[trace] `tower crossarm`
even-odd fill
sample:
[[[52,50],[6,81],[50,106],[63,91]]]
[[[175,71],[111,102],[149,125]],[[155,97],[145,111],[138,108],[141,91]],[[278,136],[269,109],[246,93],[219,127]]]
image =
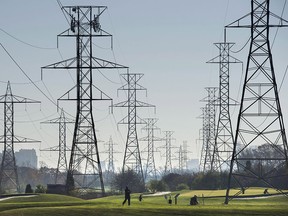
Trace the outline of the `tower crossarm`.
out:
[[[129,67],[122,65],[106,60],[94,57],[91,58],[90,56],[83,56],[83,64],[82,68],[85,69],[127,69],[127,71]],[[77,59],[75,56],[74,58],[70,58],[66,60],[65,60],[55,63],[45,66],[41,67],[42,72],[45,69],[61,69],[65,70],[70,69],[77,69]],[[88,65],[90,64],[91,59],[92,61],[92,65]]]
[[[100,16],[104,13],[105,10],[107,10],[107,6],[64,6],[61,8],[67,20],[70,20],[70,28],[59,34],[58,37],[72,37],[76,34],[82,37],[111,37],[112,39],[112,35],[104,30],[103,30],[99,20],[100,20]],[[91,10],[94,15],[94,17],[90,17],[88,14]],[[83,14],[80,19],[76,16],[80,14]],[[90,31],[91,27],[94,31],[92,32]],[[78,13],[77,12],[81,11],[81,13],[76,14]]]
[[[152,107],[156,108],[156,106],[148,103],[137,100],[136,99],[134,106],[135,107]],[[130,106],[128,102],[129,101],[122,101],[124,102],[120,102],[116,104],[113,104],[113,107],[128,107]]]
[[[139,124],[146,124],[147,122],[143,119],[141,118],[137,115],[136,114],[135,120],[133,122],[138,125]],[[131,123],[128,117],[129,116],[126,116],[117,123],[119,124],[129,124],[129,122]]]
[[[236,20],[229,24],[224,27],[227,28],[251,28],[251,24],[244,24],[251,22],[251,17],[256,16],[261,19],[261,17],[268,16],[266,15],[270,16],[270,18],[269,23],[265,22],[266,21],[261,20],[261,22],[255,23],[258,27],[265,27],[263,28],[269,27],[267,28],[274,27],[280,28],[283,27],[288,27],[288,21],[277,15],[269,11],[269,6],[267,6],[267,4],[269,5],[270,4],[270,0],[264,3],[264,4],[259,1],[255,1],[256,3],[254,8],[253,6],[252,12],[249,13]],[[267,14],[263,13],[261,14],[262,11],[267,9],[268,7]],[[270,19],[273,18],[275,19]]]
[[[93,93],[97,95],[92,98],[86,98],[84,97],[80,100],[85,101],[102,101],[104,100],[111,101],[111,105],[112,103],[112,98],[109,96],[104,92],[94,85],[91,86],[93,87],[92,91],[95,90],[97,90]],[[75,86],[69,90],[61,96],[58,100],[59,101],[67,101],[69,100],[74,101],[72,100],[77,101],[77,95],[75,95],[75,91],[72,91],[77,89],[77,86]]]
[[[40,149],[40,151],[55,152],[59,152],[60,150],[59,146],[55,146],[48,148]],[[71,148],[67,147],[66,147],[65,151],[71,151]]]

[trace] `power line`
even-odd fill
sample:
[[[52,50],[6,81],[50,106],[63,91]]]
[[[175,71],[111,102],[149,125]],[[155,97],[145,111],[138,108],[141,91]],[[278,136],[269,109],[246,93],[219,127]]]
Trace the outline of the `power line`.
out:
[[[18,63],[12,56],[4,46],[1,42],[0,44],[1,46],[10,58],[16,65],[20,70],[26,77],[31,83],[32,84],[46,97],[49,101],[57,107],[58,107],[57,103],[56,103],[45,94],[36,84],[28,75],[21,67]]]
[[[36,85],[36,81],[35,83],[24,70],[13,57],[4,46],[1,42],[0,44],[3,49],[7,54],[10,58],[20,70],[26,77],[30,82],[30,83],[34,85],[38,91],[54,105],[58,108],[57,109],[59,108],[58,104],[53,100],[53,97],[52,99],[47,96],[47,94],[42,91],[40,87]],[[66,111],[64,112],[70,116],[73,116],[69,113],[67,113]],[[51,95],[47,88],[46,86],[46,88],[50,95]],[[46,85],[43,82],[44,86]]]
[[[232,53],[238,53],[242,51],[247,45],[251,39],[251,37],[249,37],[245,44],[244,43],[243,47],[236,51],[231,50]]]
[[[272,49],[276,39],[278,32],[280,27],[278,26],[276,30],[276,32],[271,45],[271,49]],[[280,18],[281,18],[282,20],[283,16],[285,9],[287,1],[288,0],[285,0],[281,14]],[[281,23],[281,19],[279,22],[279,26]]]
[[[24,41],[14,36],[6,31],[2,28],[0,28],[0,32],[1,31],[12,38],[19,42],[34,48],[40,49],[44,49],[49,50],[57,49],[58,48],[46,47],[42,47],[35,45],[32,44]]]
[[[19,83],[15,82],[10,82],[11,85],[29,85],[32,83],[30,82],[21,82],[23,83],[17,82]],[[7,84],[7,81],[1,81],[0,79],[0,83]],[[40,80],[36,81],[33,82],[36,83],[41,82],[41,80]]]

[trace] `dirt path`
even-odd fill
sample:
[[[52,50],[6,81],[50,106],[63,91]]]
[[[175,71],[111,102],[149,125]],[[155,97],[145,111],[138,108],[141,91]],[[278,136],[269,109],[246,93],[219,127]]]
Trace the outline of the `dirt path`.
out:
[[[14,196],[4,197],[0,197],[0,201],[8,200],[9,199],[21,197],[21,198],[24,197],[34,197],[39,195],[26,195],[20,196],[22,195],[18,196]]]

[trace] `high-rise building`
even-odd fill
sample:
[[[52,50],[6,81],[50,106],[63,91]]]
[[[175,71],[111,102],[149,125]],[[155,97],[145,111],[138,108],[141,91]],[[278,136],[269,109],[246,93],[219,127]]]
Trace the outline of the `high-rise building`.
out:
[[[35,149],[21,149],[17,152],[15,152],[16,165],[19,167],[29,167],[38,169],[37,168],[37,164],[38,158]]]

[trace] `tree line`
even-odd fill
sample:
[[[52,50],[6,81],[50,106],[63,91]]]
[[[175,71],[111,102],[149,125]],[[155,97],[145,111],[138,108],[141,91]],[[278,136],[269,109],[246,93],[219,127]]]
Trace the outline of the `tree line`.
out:
[[[108,193],[121,193],[126,186],[128,186],[132,192],[143,192],[147,191],[151,192],[164,191],[174,191],[187,189],[188,190],[208,189],[212,190],[221,189],[226,189],[229,174],[228,170],[220,172],[215,171],[211,172],[194,172],[178,173],[176,172],[164,174],[156,180],[150,180],[144,183],[139,175],[132,170],[126,170],[128,171],[113,174],[105,172],[103,173],[105,189]],[[46,187],[47,184],[53,184],[55,181],[56,169],[45,166],[41,166],[40,169],[25,167],[18,167],[18,174],[21,192],[25,192],[25,188],[29,184],[34,190],[40,187],[39,185]],[[262,145],[256,148],[249,148],[242,152],[241,157],[246,158],[251,158],[251,159],[265,156],[267,158],[277,158],[279,153],[278,149],[267,145]],[[247,160],[245,162],[245,167],[239,167],[238,172],[244,173],[248,170],[251,170],[256,173],[260,170],[268,170],[276,164],[278,160],[268,160],[264,163],[261,163],[261,168],[257,160]],[[280,177],[275,179],[272,183],[275,187],[283,189],[288,189],[288,169],[287,164],[279,168],[278,166],[278,173]],[[268,185],[263,185],[263,182],[256,182],[250,186],[257,187],[265,187]],[[232,181],[231,187],[239,188],[239,185]]]

